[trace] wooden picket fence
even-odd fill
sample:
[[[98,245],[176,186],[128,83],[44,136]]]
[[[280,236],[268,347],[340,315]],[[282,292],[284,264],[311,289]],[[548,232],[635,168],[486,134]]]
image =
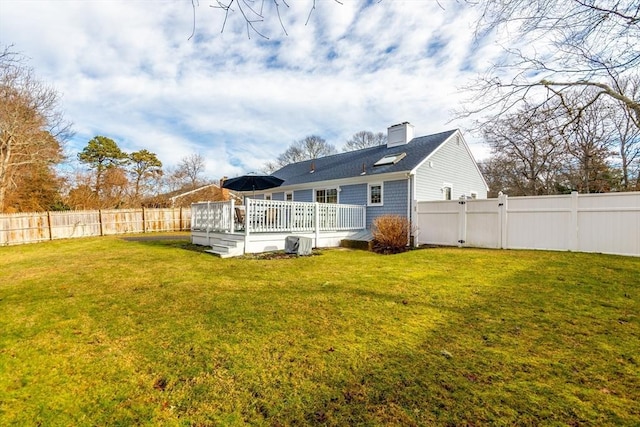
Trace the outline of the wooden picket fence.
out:
[[[69,211],[30,213],[0,214],[0,245],[11,245],[40,242],[48,240],[135,233],[185,231],[190,230],[191,218],[190,208],[143,208],[135,209]]]

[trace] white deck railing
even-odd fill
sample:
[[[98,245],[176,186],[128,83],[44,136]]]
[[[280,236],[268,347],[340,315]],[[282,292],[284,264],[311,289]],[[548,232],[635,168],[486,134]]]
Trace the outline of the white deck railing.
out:
[[[366,206],[353,205],[297,202],[246,199],[246,206],[236,205],[232,201],[196,203],[191,206],[192,218],[191,230],[222,231],[231,232],[243,231],[247,233],[292,232],[305,232],[359,230],[366,228]]]
[[[234,210],[233,201],[230,202],[203,202],[192,204],[193,210],[191,212],[191,231],[234,231]]]

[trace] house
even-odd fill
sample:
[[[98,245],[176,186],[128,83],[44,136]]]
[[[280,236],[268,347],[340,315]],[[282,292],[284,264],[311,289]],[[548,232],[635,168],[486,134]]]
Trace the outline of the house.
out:
[[[148,198],[143,203],[145,207],[188,207],[193,203],[204,200],[219,201],[227,201],[234,197],[238,201],[242,200],[239,196],[225,189],[221,188],[219,184],[215,183],[211,183],[193,188],[185,188],[168,193],[158,195]]]
[[[406,122],[388,128],[388,141],[385,145],[347,152],[316,159],[290,164],[274,172],[275,176],[285,181],[281,186],[269,192],[255,196],[273,200],[315,202],[362,205],[366,206],[367,230],[376,217],[387,214],[401,215],[411,219],[416,201],[447,200],[463,198],[487,198],[488,187],[460,131],[454,130],[414,138],[414,127]]]
[[[284,237],[293,234],[305,235],[315,240],[315,246],[337,246],[341,240],[353,237],[368,238],[373,220],[379,216],[389,214],[404,216],[414,225],[416,202],[424,201],[487,197],[487,185],[460,131],[454,130],[414,138],[414,127],[407,122],[388,127],[388,143],[383,145],[290,164],[274,172],[274,176],[284,180],[282,186],[253,194],[245,201],[246,215],[242,214],[243,252],[257,252],[284,248]],[[214,246],[211,233],[222,231],[227,235],[213,237],[225,241],[238,232],[238,216],[233,220],[237,206],[207,205],[192,205],[193,239],[194,243]]]

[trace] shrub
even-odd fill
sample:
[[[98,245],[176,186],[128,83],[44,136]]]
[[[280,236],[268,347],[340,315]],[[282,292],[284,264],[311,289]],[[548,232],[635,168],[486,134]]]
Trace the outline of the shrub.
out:
[[[409,223],[407,218],[397,215],[384,215],[374,219],[372,228],[373,238],[373,250],[378,253],[389,254],[398,253],[407,250],[407,246],[409,237]]]

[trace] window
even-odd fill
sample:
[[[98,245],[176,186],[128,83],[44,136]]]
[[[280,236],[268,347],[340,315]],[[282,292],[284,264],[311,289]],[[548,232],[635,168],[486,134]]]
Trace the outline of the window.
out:
[[[452,186],[449,184],[444,184],[443,189],[442,187],[443,196],[444,200],[451,200],[452,198]]]
[[[288,201],[293,201],[293,192],[286,192],[285,195],[285,200]]]
[[[387,165],[390,164],[394,164],[398,162],[406,156],[406,153],[402,153],[394,154],[385,156],[379,160],[375,163],[374,162],[374,167],[377,166]]]
[[[331,189],[326,189],[316,190],[315,195],[315,201],[321,203],[333,203],[338,204],[338,192],[336,188]]]
[[[474,191],[471,191],[470,194],[470,198],[473,199],[477,199],[478,193]]]
[[[383,188],[382,184],[369,184],[368,189],[368,205],[383,205]]]
[[[264,200],[272,200],[272,194],[270,193],[266,193],[264,196]]]

